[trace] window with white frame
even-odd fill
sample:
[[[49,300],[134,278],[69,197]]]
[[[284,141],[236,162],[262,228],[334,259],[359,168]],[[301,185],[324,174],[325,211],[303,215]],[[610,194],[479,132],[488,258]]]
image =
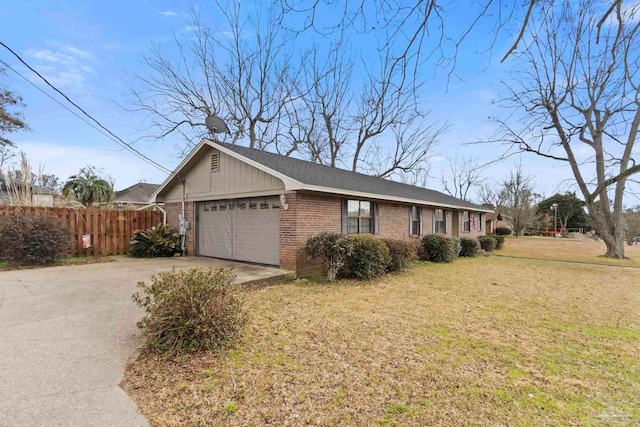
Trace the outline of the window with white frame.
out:
[[[410,206],[410,231],[411,235],[420,235],[421,231],[421,226],[420,221],[421,223],[420,206]]]
[[[435,209],[434,212],[434,233],[438,234],[439,233],[446,233],[446,218],[445,211],[442,209]]]
[[[467,211],[463,211],[462,214],[462,227],[463,225],[462,231],[465,232],[470,232],[471,230],[471,222],[470,213]]]
[[[372,203],[368,201],[354,200],[348,200],[347,205],[347,234],[364,234],[373,233]]]

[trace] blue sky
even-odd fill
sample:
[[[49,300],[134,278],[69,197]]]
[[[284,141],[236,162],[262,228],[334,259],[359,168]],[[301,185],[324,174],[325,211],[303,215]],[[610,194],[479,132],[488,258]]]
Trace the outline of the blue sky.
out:
[[[174,35],[187,31],[187,17],[191,2],[167,1],[131,1],[91,2],[71,0],[7,2],[0,9],[0,39],[24,57],[27,61],[110,129],[127,141],[138,140],[143,119],[140,114],[124,110],[121,106],[131,106],[128,91],[134,83],[131,75],[149,72],[142,58],[150,45],[172,52]],[[123,188],[139,181],[160,183],[167,175],[126,151],[66,111],[7,69],[0,83],[21,94],[27,106],[23,114],[33,130],[11,135],[19,150],[24,150],[35,169],[42,166],[46,172],[65,178],[87,164],[98,166],[115,178],[116,188]],[[449,81],[443,73],[431,78],[432,69],[424,68],[429,77],[423,95],[433,119],[450,124],[450,128],[434,150],[428,187],[441,190],[440,178],[449,158],[470,156],[483,163],[494,158],[501,148],[493,146],[469,146],[464,143],[488,137],[495,129],[487,118],[497,112],[491,102],[502,90],[498,80],[507,68],[496,60],[507,47],[496,46],[493,62],[472,52],[488,42],[486,31],[479,31],[465,52],[461,54],[457,72]],[[565,166],[528,155],[521,158],[526,170],[534,176],[538,191],[547,195],[570,188],[564,180],[572,176]],[[162,142],[137,141],[135,147],[171,170],[179,163],[178,147],[182,141],[173,139]],[[519,158],[512,158],[485,171],[488,178],[503,180]],[[0,58],[44,89],[44,85],[3,49]],[[355,41],[354,49],[365,48]]]

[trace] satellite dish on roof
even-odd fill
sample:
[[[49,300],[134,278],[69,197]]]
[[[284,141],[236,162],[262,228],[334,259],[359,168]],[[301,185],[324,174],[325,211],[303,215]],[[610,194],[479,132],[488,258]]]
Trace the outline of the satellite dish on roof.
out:
[[[229,129],[222,119],[213,115],[209,115],[205,120],[205,124],[209,131],[214,134],[217,133],[228,133]]]

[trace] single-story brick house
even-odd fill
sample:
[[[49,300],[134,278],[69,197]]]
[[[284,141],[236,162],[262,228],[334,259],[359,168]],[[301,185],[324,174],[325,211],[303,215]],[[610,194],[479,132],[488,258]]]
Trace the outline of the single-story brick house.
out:
[[[363,234],[400,239],[411,239],[430,233],[474,237],[485,234],[485,216],[490,209],[431,190],[240,146],[203,140],[182,162],[171,175],[149,198],[151,203],[164,203],[168,223],[177,229],[182,215],[190,224],[186,237],[186,247],[189,254],[275,265],[302,274],[317,270],[317,265],[306,259],[302,249],[308,238],[321,232],[341,232],[345,234]]]

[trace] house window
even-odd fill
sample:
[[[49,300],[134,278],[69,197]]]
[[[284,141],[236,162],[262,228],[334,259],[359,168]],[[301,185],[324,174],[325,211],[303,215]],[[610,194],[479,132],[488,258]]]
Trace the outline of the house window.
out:
[[[438,234],[439,233],[446,233],[446,218],[445,213],[443,209],[435,209],[434,214],[434,233]]]
[[[348,200],[347,205],[347,234],[367,234],[373,232],[372,221],[372,203],[368,201]]]
[[[410,231],[411,235],[421,235],[421,227],[420,220],[421,222],[420,213],[420,207],[416,206],[410,206]]]
[[[463,211],[462,214],[462,224],[463,228],[462,231],[465,232],[470,232],[471,230],[471,226],[470,213],[467,211]]]
[[[479,213],[478,215],[477,213],[478,219],[478,223],[479,231],[482,231],[483,229],[483,217],[481,213]]]
[[[219,170],[219,154],[218,152],[211,154],[211,172],[218,172]]]

